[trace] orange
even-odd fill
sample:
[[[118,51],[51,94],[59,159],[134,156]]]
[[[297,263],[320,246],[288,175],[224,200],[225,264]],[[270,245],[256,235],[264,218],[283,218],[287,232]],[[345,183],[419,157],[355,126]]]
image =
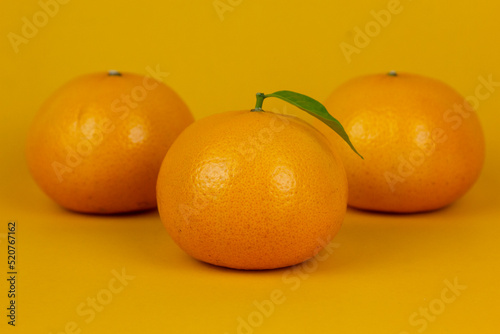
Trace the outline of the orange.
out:
[[[312,257],[326,245],[340,228],[347,207],[347,182],[343,165],[326,138],[317,130],[297,118],[269,112],[236,111],[210,116],[189,126],[176,140],[164,159],[157,182],[158,207],[161,218],[173,240],[184,250],[196,259],[219,266],[241,269],[270,269],[294,265]]]
[[[178,134],[194,120],[186,105],[174,91],[155,79],[134,74],[111,71],[107,73],[100,73],[82,76],[68,83],[55,92],[43,105],[36,116],[29,132],[27,144],[27,162],[32,176],[44,192],[63,207],[80,212],[109,214],[149,209],[156,207],[156,179],[163,157]]]
[[[357,150],[364,156],[364,160],[358,158],[338,136],[320,122],[315,122],[316,126],[328,136],[342,157],[346,170],[349,186],[349,205],[356,208],[379,211],[407,213],[433,210],[444,207],[458,199],[474,184],[480,173],[484,160],[485,148],[483,132],[477,115],[469,103],[451,87],[437,80],[412,74],[391,72],[387,74],[369,75],[350,80],[334,91],[325,104],[326,108],[341,122]]]

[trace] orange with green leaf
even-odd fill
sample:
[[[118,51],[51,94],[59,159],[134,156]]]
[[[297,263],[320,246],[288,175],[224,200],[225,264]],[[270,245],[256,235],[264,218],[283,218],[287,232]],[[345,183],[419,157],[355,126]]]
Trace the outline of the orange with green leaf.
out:
[[[262,103],[265,98],[274,97],[287,101],[323,120],[350,144],[341,125],[326,110],[320,103],[304,95],[287,91],[281,91],[269,95],[257,94],[257,106],[252,110],[228,112],[214,115],[196,122],[187,128],[172,145],[163,162],[158,179],[158,206],[161,218],[173,240],[190,255],[202,261],[221,266],[242,269],[270,269],[293,265],[311,258],[329,242],[339,230],[346,212],[347,198],[347,182],[342,162],[325,137],[316,129],[296,117],[277,114],[262,110]]]

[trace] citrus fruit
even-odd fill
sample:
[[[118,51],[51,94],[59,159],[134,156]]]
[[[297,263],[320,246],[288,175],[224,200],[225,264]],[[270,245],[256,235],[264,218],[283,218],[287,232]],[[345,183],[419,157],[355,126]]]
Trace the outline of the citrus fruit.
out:
[[[347,182],[342,163],[326,138],[313,127],[298,118],[265,111],[233,111],[210,116],[192,124],[178,137],[165,157],[159,173],[157,187],[158,207],[162,221],[173,240],[185,251],[196,259],[219,266],[241,269],[270,269],[294,265],[312,257],[323,248],[339,230],[346,211],[347,201]]]
[[[43,105],[37,114],[29,131],[27,143],[27,162],[32,176],[46,194],[63,207],[80,212],[109,214],[149,209],[156,207],[156,178],[163,158],[171,144],[181,131],[194,121],[190,111],[178,95],[170,88],[153,78],[129,73],[110,72],[82,76],[68,83],[55,92]]]
[[[387,74],[368,75],[350,80],[335,90],[325,103],[326,108],[343,124],[353,144],[366,159],[361,160],[352,155],[348,146],[338,140],[336,135],[318,121],[313,124],[329,137],[341,156],[346,170],[349,186],[349,205],[356,208],[379,211],[407,213],[434,210],[448,205],[463,195],[474,184],[480,173],[485,155],[484,138],[478,117],[469,103],[458,93],[446,84],[433,79],[413,74],[391,72]]]

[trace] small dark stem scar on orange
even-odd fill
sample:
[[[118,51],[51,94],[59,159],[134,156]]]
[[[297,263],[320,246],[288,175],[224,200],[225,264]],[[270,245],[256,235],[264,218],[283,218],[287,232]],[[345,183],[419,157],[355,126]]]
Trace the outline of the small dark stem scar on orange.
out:
[[[109,70],[108,72],[108,76],[121,76],[123,75],[119,72],[115,70]]]

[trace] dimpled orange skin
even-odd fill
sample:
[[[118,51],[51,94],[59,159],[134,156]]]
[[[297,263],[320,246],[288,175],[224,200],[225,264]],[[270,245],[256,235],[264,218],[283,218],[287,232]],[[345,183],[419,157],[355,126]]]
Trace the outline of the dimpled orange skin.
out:
[[[357,208],[378,211],[408,213],[439,209],[457,200],[474,184],[480,173],[484,161],[485,149],[483,132],[477,115],[457,92],[442,82],[413,74],[397,73],[396,77],[386,74],[370,75],[350,80],[334,91],[325,104],[329,112],[341,122],[357,150],[365,157],[361,159],[331,131],[318,121],[314,125],[330,138],[343,160],[349,184],[349,205]]]
[[[194,121],[186,105],[172,89],[154,79],[124,72],[121,76],[99,73],[80,77],[66,84],[53,94],[43,105],[36,116],[29,132],[27,144],[27,161],[32,176],[45,193],[64,208],[80,212],[106,214],[128,212],[148,209],[156,207],[156,178],[163,158],[171,144],[182,130]]]
[[[311,258],[325,246],[338,231],[345,215],[347,202],[347,182],[343,165],[326,138],[318,131],[306,123],[294,117],[278,115],[270,112],[237,111],[224,113],[208,117],[191,125],[180,135],[167,154],[160,170],[157,187],[158,207],[162,221],[173,239],[182,249],[195,258],[215,265],[239,269],[271,269],[293,265]]]

